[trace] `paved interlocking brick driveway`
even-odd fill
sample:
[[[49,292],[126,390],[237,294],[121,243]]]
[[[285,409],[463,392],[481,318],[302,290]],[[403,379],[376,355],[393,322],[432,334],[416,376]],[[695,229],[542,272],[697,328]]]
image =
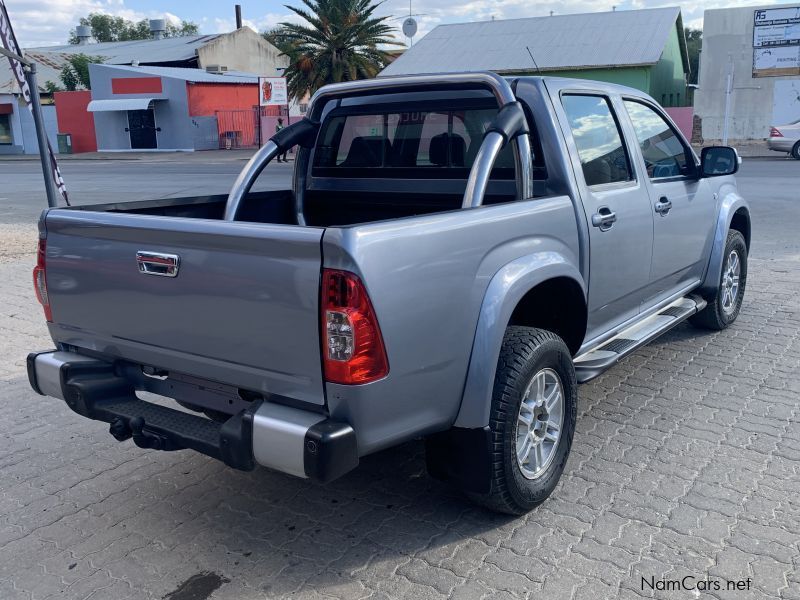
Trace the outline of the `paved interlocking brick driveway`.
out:
[[[420,442],[368,457],[356,471],[326,488],[262,469],[250,474],[236,472],[198,454],[144,451],[112,441],[104,425],[78,418],[61,403],[30,392],[24,373],[24,357],[29,350],[50,347],[40,311],[32,299],[30,272],[34,254],[22,234],[0,260],[3,353],[0,363],[0,598],[160,598],[178,589],[170,598],[393,598],[628,598],[800,598],[800,381],[800,260],[795,242],[785,244],[757,226],[754,246],[770,249],[753,255],[745,307],[733,329],[713,334],[682,326],[580,390],[579,426],[564,478],[551,500],[524,518],[499,517],[476,508],[425,474]],[[641,578],[671,581],[688,576],[723,583],[750,580],[748,591],[651,591]],[[12,230],[4,229],[3,240],[12,240]],[[797,221],[797,207],[786,213]]]

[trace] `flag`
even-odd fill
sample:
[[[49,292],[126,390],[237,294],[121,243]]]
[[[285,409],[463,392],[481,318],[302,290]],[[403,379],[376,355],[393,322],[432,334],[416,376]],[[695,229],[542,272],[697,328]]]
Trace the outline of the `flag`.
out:
[[[22,55],[9,19],[4,0],[0,0],[0,41],[5,49],[18,55]],[[8,57],[12,71],[20,89],[22,98],[26,103],[28,110],[32,112],[32,94],[39,90],[31,90],[25,75],[24,67],[18,60]],[[66,205],[69,205],[67,192],[56,158],[49,140],[46,137],[49,158],[55,186],[58,193]]]

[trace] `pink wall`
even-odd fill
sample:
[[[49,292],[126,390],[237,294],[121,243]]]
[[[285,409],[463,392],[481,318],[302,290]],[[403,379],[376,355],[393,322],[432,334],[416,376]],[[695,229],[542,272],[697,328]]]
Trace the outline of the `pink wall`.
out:
[[[687,140],[691,140],[692,136],[693,118],[693,107],[671,107],[664,109],[685,136]]]

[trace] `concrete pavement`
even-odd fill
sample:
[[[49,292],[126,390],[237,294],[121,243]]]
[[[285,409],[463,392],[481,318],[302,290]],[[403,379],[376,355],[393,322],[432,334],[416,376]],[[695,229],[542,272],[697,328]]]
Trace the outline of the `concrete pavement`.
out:
[[[0,357],[0,598],[224,599],[291,598],[529,598],[606,600],[612,598],[800,600],[800,271],[800,205],[796,194],[797,165],[787,160],[745,161],[739,179],[741,192],[751,200],[754,223],[748,288],[740,318],[730,330],[712,334],[684,325],[639,351],[580,390],[578,429],[564,478],[549,501],[523,518],[500,517],[477,508],[425,474],[421,443],[414,442],[367,458],[356,471],[325,487],[261,469],[248,474],[232,471],[211,459],[188,452],[161,453],[114,442],[104,425],[80,418],[59,401],[35,395],[28,387],[23,359],[28,351],[50,347],[40,308],[33,297],[30,270],[34,262],[36,197],[25,190],[32,173],[0,171],[4,184],[18,191],[3,206],[0,251],[0,331],[5,349]],[[153,197],[173,188],[225,190],[237,169],[233,165],[166,166],[156,163],[99,172],[77,163],[71,175],[76,192],[91,200],[117,187],[120,197]],[[267,175],[264,185],[285,186],[289,171]],[[711,589],[676,590],[677,583],[707,586]]]

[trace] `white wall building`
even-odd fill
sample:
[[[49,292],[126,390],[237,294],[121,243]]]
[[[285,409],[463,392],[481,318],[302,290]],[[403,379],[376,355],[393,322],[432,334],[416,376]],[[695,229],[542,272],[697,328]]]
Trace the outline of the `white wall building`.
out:
[[[3,93],[0,88],[0,154],[38,154],[38,142],[32,114],[23,100],[19,93]],[[46,131],[54,151],[58,152],[57,137],[57,127],[55,107],[51,105],[46,105],[41,107]]]
[[[695,115],[702,120],[702,137],[706,143],[720,140],[724,137],[727,90],[731,90],[728,101],[728,142],[762,139],[768,137],[770,126],[784,124],[800,119],[800,1],[799,4],[754,6],[739,8],[707,10],[704,16],[703,40],[699,74],[699,86],[695,96]],[[728,75],[733,79],[728,87]]]

